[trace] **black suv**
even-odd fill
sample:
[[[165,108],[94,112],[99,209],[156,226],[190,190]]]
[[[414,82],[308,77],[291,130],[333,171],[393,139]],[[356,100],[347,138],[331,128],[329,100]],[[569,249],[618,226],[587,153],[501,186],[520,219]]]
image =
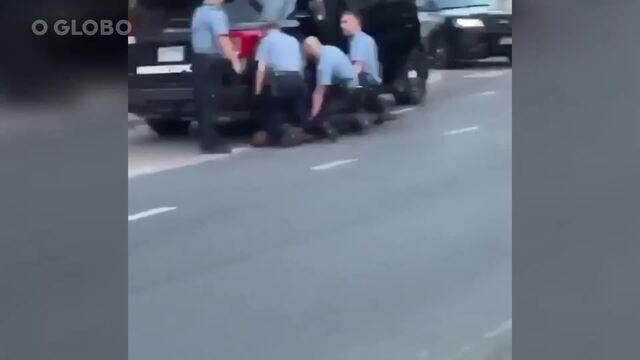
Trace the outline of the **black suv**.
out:
[[[262,36],[261,26],[267,21],[280,20],[284,30],[301,40],[307,36],[318,36],[324,43],[336,45],[346,50],[347,40],[342,36],[339,24],[342,10],[358,10],[362,15],[366,31],[375,38],[378,44],[385,91],[393,94],[399,104],[418,104],[426,97],[426,82],[428,75],[425,44],[420,42],[420,31],[415,0],[292,0],[296,4],[286,1],[252,0],[227,1],[225,8],[229,16],[231,27],[230,35],[246,66],[243,75],[237,75],[229,69],[220,69],[226,73],[222,78],[226,89],[223,94],[217,94],[223,105],[222,112],[217,115],[219,123],[249,118],[255,69],[254,53]],[[159,135],[171,135],[187,131],[194,114],[192,87],[190,32],[191,14],[203,0],[139,0],[129,12],[133,30],[129,40],[129,112],[142,116],[150,127]],[[267,19],[262,14],[277,14],[264,6],[288,6],[292,11],[281,19]],[[308,80],[311,87],[313,80],[313,70],[308,68]]]
[[[512,58],[512,34],[511,19],[512,15],[510,9],[498,7],[496,0],[416,0],[419,12],[422,36],[427,38],[429,54],[435,66],[442,68],[458,67],[463,61],[484,59],[490,57],[507,57],[510,62]]]

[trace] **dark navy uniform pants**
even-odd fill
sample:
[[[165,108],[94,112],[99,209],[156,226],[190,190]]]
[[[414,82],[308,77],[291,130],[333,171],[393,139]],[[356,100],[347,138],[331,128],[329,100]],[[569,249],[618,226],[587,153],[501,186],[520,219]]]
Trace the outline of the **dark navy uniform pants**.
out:
[[[382,114],[386,111],[384,105],[380,99],[379,95],[382,91],[382,86],[373,76],[365,72],[361,72],[358,74],[359,82],[363,89],[363,106],[367,111],[372,112],[378,114]]]
[[[283,121],[292,125],[302,127],[309,118],[309,106],[306,86],[303,77],[299,72],[292,71],[290,72],[275,72],[271,79],[271,85],[270,92],[266,99],[265,114],[261,116],[262,122],[262,126],[272,140],[278,142],[282,138],[283,132]]]
[[[193,58],[194,96],[196,115],[199,132],[199,141],[201,150],[206,152],[215,150],[220,144],[220,138],[215,129],[215,121],[220,110],[220,105],[217,94],[219,94],[222,89],[223,82],[222,77],[231,67],[230,62],[225,58],[218,55],[200,54],[194,53]]]

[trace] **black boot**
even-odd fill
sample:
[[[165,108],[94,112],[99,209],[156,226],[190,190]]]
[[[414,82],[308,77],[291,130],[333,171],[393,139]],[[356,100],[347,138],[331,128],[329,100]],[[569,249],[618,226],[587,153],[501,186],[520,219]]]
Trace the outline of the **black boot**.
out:
[[[337,130],[328,121],[324,121],[322,124],[322,130],[323,136],[333,143],[337,142],[339,135]]]

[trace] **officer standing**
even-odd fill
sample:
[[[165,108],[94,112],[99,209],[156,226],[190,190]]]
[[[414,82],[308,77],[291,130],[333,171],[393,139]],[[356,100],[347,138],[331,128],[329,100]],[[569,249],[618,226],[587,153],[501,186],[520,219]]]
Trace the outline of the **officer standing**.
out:
[[[242,71],[240,62],[229,37],[229,24],[227,15],[222,7],[224,0],[205,0],[202,5],[195,9],[192,20],[191,28],[192,32],[191,39],[193,54],[194,96],[199,131],[200,147],[203,153],[213,153],[230,152],[228,146],[222,144],[221,139],[214,128],[214,119],[219,110],[220,105],[216,95],[222,83],[221,76],[230,65],[237,74]]]
[[[266,112],[262,117],[262,125],[268,136],[271,144],[277,144],[285,146],[294,145],[296,141],[293,129],[285,126],[280,119],[280,115],[284,113],[289,116],[289,121],[292,125],[301,126],[309,117],[306,97],[307,91],[303,76],[303,58],[300,45],[296,38],[282,32],[278,24],[270,21],[266,27],[266,35],[261,41],[256,54],[258,65],[255,84],[255,93],[258,97],[263,96],[265,80],[268,73],[272,90],[266,100]]]
[[[382,82],[380,74],[380,69],[378,55],[378,48],[374,39],[369,35],[362,31],[362,23],[359,15],[351,11],[347,11],[342,14],[341,21],[341,27],[344,35],[349,38],[349,57],[353,64],[354,69],[357,74],[361,86],[365,87],[366,97],[366,105],[368,109],[376,113],[381,117],[385,110],[382,102],[378,97],[378,91]]]
[[[311,115],[307,130],[314,132],[321,132],[321,135],[329,136],[333,140],[335,140],[336,132],[326,120],[327,113],[330,103],[339,98],[343,99],[357,111],[359,107],[356,90],[359,86],[359,82],[351,62],[345,53],[337,47],[329,45],[324,45],[315,37],[309,37],[305,39],[304,46],[306,53],[311,57],[315,59],[317,63],[316,78],[316,86],[312,96]]]

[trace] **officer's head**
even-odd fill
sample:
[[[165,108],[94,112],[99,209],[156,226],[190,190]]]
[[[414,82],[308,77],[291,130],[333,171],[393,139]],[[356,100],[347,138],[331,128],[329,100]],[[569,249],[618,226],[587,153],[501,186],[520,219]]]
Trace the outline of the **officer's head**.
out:
[[[341,19],[341,26],[344,36],[351,36],[361,31],[362,26],[361,23],[361,18],[356,12],[347,11],[342,14]]]
[[[322,49],[322,44],[318,38],[313,36],[309,36],[311,37],[307,37],[304,41],[304,47],[305,53],[309,56],[314,58],[318,58]]]

